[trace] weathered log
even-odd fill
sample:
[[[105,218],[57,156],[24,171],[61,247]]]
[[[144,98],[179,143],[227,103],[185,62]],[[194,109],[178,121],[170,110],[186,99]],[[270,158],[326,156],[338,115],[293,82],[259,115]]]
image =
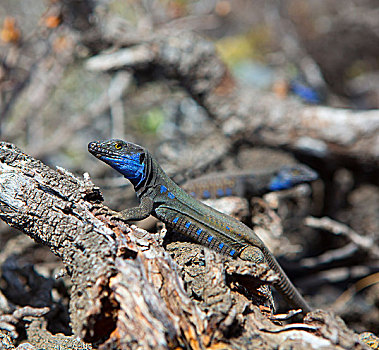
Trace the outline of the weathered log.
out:
[[[258,346],[263,349],[275,348],[282,344],[299,348],[309,348],[312,342],[332,348],[359,349],[365,348],[354,333],[346,328],[342,321],[329,314],[320,311],[309,314],[307,324],[298,323],[287,326],[274,325],[239,289],[239,277],[248,275],[259,284],[259,280],[270,284],[276,277],[265,264],[258,266],[224,258],[209,250],[191,243],[179,243],[177,248],[170,246],[170,252],[182,259],[188,258],[199,265],[197,280],[199,292],[196,303],[186,292],[181,278],[183,274],[171,257],[157,242],[154,237],[143,230],[110,220],[111,212],[100,204],[102,198],[99,191],[86,174],[83,180],[60,168],[53,170],[42,163],[23,153],[12,144],[0,143],[0,218],[12,226],[16,227],[37,241],[47,245],[63,262],[73,284],[71,293],[70,310],[73,333],[83,340],[104,348],[133,349],[165,349],[179,347],[193,349],[222,348],[244,349]],[[56,338],[62,343],[64,338],[42,336],[43,341],[54,342]],[[96,217],[96,211],[99,207],[102,214]]]

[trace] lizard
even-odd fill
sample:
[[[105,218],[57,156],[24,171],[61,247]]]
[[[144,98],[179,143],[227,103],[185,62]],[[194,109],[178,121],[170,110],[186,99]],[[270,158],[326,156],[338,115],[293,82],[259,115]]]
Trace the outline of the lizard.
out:
[[[181,187],[192,196],[198,199],[212,199],[230,196],[247,197],[260,196],[271,191],[277,191],[291,188],[298,184],[313,181],[317,179],[318,175],[314,170],[303,164],[295,164],[291,165],[286,165],[279,168],[270,168],[259,171],[249,170],[244,170],[233,173],[211,173],[185,182]]]
[[[273,255],[254,231],[241,222],[208,206],[194,198],[178,186],[163,170],[158,163],[144,147],[121,140],[113,139],[105,142],[96,141],[88,143],[88,149],[90,153],[119,172],[131,182],[140,201],[139,207],[130,208],[114,213],[116,217],[124,221],[138,221],[146,218],[151,214],[171,228],[191,238],[200,244],[228,256],[258,263],[266,262],[273,271],[280,277],[273,285],[293,307],[301,308],[303,313],[311,311],[310,307],[289,279]]]

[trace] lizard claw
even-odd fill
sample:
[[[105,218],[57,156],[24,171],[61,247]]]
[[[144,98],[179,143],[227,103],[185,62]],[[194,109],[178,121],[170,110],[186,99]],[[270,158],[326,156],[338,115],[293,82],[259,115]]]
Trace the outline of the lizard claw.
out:
[[[106,217],[110,217],[110,219],[113,219],[125,222],[127,222],[127,221],[120,212],[114,211],[108,208],[101,206],[94,208],[96,209],[95,216],[99,216],[101,215]]]

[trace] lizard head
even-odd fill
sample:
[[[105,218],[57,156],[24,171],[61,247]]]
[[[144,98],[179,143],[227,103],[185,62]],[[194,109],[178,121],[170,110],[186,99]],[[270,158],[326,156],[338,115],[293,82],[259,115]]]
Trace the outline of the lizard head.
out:
[[[301,164],[294,164],[296,165],[285,166],[280,168],[278,172],[271,180],[269,184],[269,188],[271,191],[275,191],[292,188],[295,185],[316,180],[318,178],[318,174],[312,169],[305,165]]]
[[[145,178],[145,166],[146,150],[142,147],[132,143],[115,139],[102,142],[95,141],[88,144],[88,148],[89,152],[99,159],[106,163],[125,176],[136,188]]]

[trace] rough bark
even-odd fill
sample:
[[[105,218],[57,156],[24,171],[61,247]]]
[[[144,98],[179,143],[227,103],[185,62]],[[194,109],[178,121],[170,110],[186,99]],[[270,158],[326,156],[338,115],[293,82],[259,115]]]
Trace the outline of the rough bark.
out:
[[[189,275],[183,272],[152,235],[143,230],[118,222],[111,222],[106,214],[108,209],[100,204],[102,199],[98,188],[92,184],[86,174],[83,181],[60,168],[53,170],[22,152],[11,144],[0,143],[0,218],[10,225],[18,228],[35,240],[48,246],[63,262],[72,282],[70,310],[73,333],[80,338],[101,348],[136,349],[163,349],[181,347],[190,349],[225,348],[242,349],[254,347],[265,349],[276,348],[280,345],[302,349],[310,348],[312,342],[328,348],[345,349],[365,349],[354,333],[346,328],[342,320],[322,311],[309,313],[304,323],[295,323],[285,326],[273,323],[242,291],[240,281],[247,275],[258,284],[270,283],[277,277],[266,266],[229,260],[194,244],[184,243],[169,247],[169,251],[186,265],[196,266],[197,289],[196,302],[186,293],[182,278]],[[67,337],[47,336],[43,324],[33,323],[29,332],[31,345],[39,347],[48,345],[52,348],[68,343]],[[99,208],[102,215],[94,216]]]

